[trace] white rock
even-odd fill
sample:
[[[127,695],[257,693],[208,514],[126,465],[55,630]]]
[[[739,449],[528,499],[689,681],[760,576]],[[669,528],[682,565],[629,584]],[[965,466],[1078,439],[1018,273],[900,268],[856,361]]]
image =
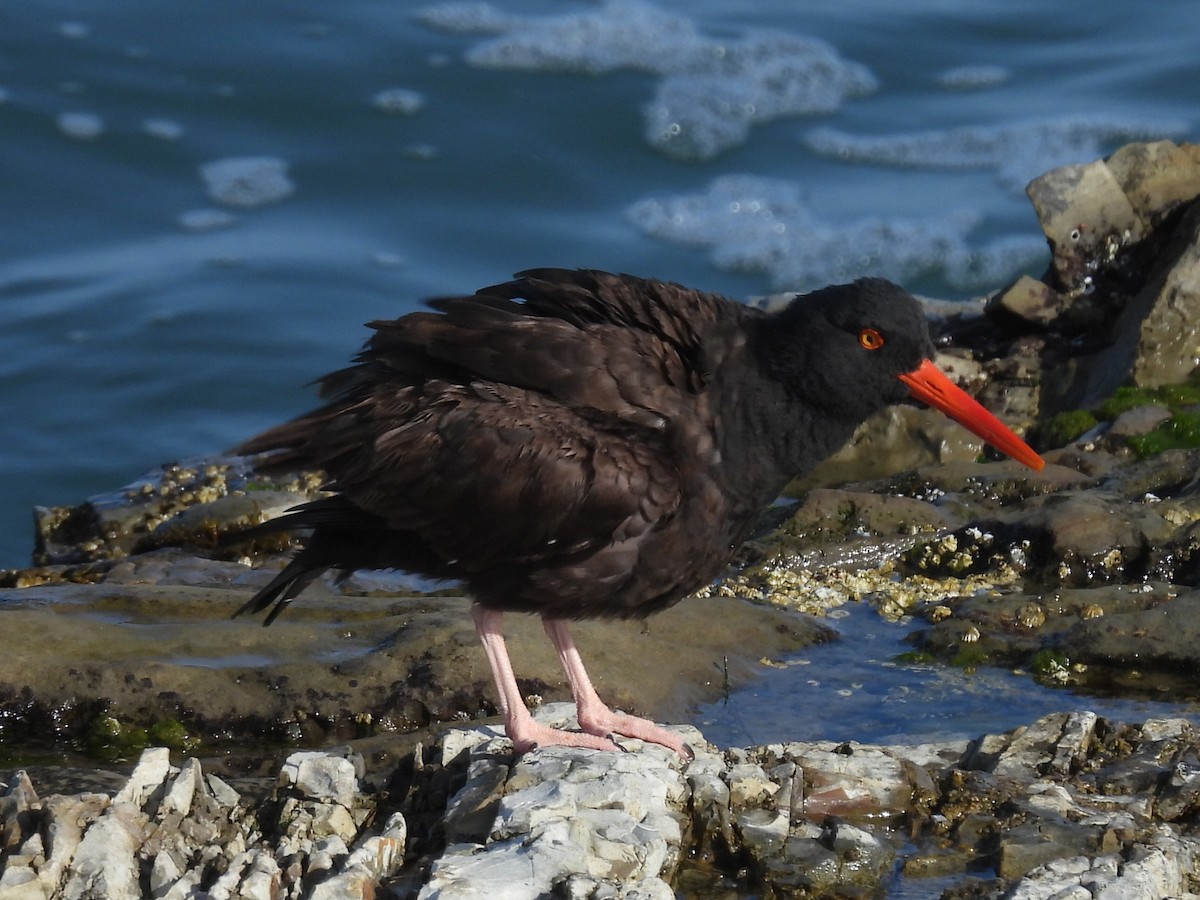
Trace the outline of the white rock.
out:
[[[270,853],[263,851],[255,851],[252,856],[250,867],[239,888],[238,894],[239,900],[276,900],[280,897],[281,873],[279,865]]]
[[[0,876],[0,900],[46,900],[47,896],[35,870],[31,867],[26,865],[13,865],[11,858]]]
[[[788,756],[804,769],[805,783],[813,785],[805,797],[804,808],[810,814],[846,814],[859,815],[904,813],[911,804],[912,790],[900,761],[880,748],[851,744],[851,753],[843,753],[830,741],[817,744],[785,744]]]
[[[575,792],[561,781],[544,781],[502,797],[492,839],[502,839],[511,835],[527,833],[548,820],[565,819],[576,812]]]
[[[349,855],[349,851],[345,841],[339,836],[333,835],[315,841],[311,850],[307,866],[307,872],[310,877],[316,872],[333,872],[337,865]]]
[[[327,800],[348,807],[352,805],[354,797],[359,788],[355,765],[348,759],[323,752],[300,751],[289,755],[281,770],[279,778],[280,784],[292,787],[304,797],[315,800]]]
[[[729,788],[731,806],[735,809],[759,805],[771,797],[778,791],[779,787],[770,780],[762,768],[755,764],[747,763],[733,766],[728,772],[727,777]]]
[[[315,837],[336,836],[347,843],[353,840],[358,830],[357,824],[347,808],[338,803],[321,803],[314,812],[309,832]]]
[[[215,800],[223,806],[230,808],[237,806],[241,798],[238,792],[217,776],[210,774],[205,776],[204,781],[209,791]]]
[[[149,885],[153,896],[160,897],[164,895],[182,878],[185,870],[173,849],[164,848],[156,854],[151,867]]]
[[[1155,717],[1146,719],[1141,728],[1141,734],[1144,741],[1158,741],[1182,737],[1191,731],[1191,724],[1187,719],[1168,717]]]
[[[160,819],[171,812],[187,817],[197,790],[203,785],[201,768],[198,760],[191,758],[185,761],[178,774],[170,784],[159,806],[157,814]]]
[[[135,767],[126,783],[113,798],[113,804],[128,803],[140,808],[144,806],[154,793],[161,787],[168,776],[171,768],[168,749],[164,747],[153,747],[143,750]]]
[[[61,895],[66,900],[140,900],[139,867],[136,854],[145,837],[146,817],[131,803],[114,803],[87,829],[71,863],[70,875]]]
[[[534,900],[550,894],[553,883],[566,873],[587,871],[588,862],[582,848],[570,838],[567,821],[559,819],[547,824],[536,840],[530,841],[520,838],[490,844],[485,852],[448,853],[433,863],[429,881],[418,895],[418,900],[461,900],[480,898],[490,900]]]
[[[163,893],[154,895],[157,900],[196,900],[204,895],[199,892],[199,885],[202,879],[202,872],[198,869],[193,869],[182,876]]]
[[[464,751],[469,752],[482,745],[494,740],[505,740],[502,727],[492,725],[467,728],[455,728],[448,731],[444,734],[441,743],[441,765],[447,766]]]
[[[51,896],[58,890],[79,847],[85,828],[100,816],[109,805],[109,797],[97,794],[84,794],[75,796],[56,795],[48,798],[43,802],[43,809],[48,821],[46,831],[49,854],[45,865],[41,867],[38,874],[47,895]]]
[[[350,855],[342,872],[317,884],[309,896],[309,900],[373,900],[376,886],[380,881],[395,874],[403,862],[407,828],[402,814],[396,813],[389,818],[381,835],[369,838]]]
[[[34,832],[21,846],[19,854],[33,865],[38,866],[44,865],[45,861],[45,854],[43,838],[40,832]],[[9,860],[11,865],[14,858],[10,856]]]

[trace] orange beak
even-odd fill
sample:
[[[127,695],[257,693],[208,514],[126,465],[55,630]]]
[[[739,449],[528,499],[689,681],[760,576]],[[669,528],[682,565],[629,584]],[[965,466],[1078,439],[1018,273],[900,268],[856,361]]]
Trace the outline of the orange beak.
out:
[[[926,359],[913,371],[898,376],[915,398],[939,410],[1006,455],[1032,469],[1039,471],[1044,468],[1044,460],[1005,425],[946,377],[930,360]]]

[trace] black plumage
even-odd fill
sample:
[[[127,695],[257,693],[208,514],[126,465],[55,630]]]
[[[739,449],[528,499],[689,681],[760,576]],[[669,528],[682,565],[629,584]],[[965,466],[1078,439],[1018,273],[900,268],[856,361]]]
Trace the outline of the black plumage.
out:
[[[542,614],[561,654],[569,640],[562,619],[643,617],[673,604],[718,576],[761,512],[790,480],[838,449],[869,414],[916,391],[905,381],[934,353],[921,308],[904,290],[882,279],[865,279],[808,294],[773,314],[679,285],[595,271],[537,269],[469,296],[432,301],[430,310],[370,324],[374,331],[353,365],[321,379],[322,406],[244,443],[236,452],[265,455],[262,465],[315,464],[328,472],[335,495],[302,505],[263,528],[310,531],[304,550],[239,612],[257,612],[272,606],[267,623],[322,570],[394,567],[464,581],[478,605],[475,619],[486,646],[503,610]],[[531,740],[518,728],[518,747],[558,740],[540,733]],[[502,684],[492,660],[504,707],[513,705]]]

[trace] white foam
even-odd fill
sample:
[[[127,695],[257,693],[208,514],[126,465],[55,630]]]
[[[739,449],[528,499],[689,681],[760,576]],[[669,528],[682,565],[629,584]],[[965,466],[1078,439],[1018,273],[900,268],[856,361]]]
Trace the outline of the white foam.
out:
[[[704,160],[746,140],[750,127],[780,118],[836,111],[848,98],[869,93],[878,83],[867,68],[841,59],[833,48],[815,39],[776,33],[755,33],[727,47],[718,62],[706,66],[704,72],[688,72],[666,76],[645,111],[645,132],[648,142],[674,157]]]
[[[89,36],[91,29],[88,24],[80,21],[67,21],[59,24],[58,29],[59,34],[64,37],[75,40],[83,39]]]
[[[1028,182],[1046,171],[1066,164],[1086,162],[1105,154],[1106,149],[1133,140],[1149,140],[1182,135],[1186,126],[1170,123],[1144,123],[1093,118],[1067,117],[1061,119],[1028,121],[994,126],[973,126],[879,137],[862,137],[829,127],[811,129],[802,138],[804,145],[814,152],[839,159],[900,166],[942,169],[993,169],[1002,185],[1021,192]]]
[[[1011,72],[1006,68],[998,65],[978,64],[976,65],[966,65],[945,70],[936,77],[937,83],[942,87],[954,90],[977,90],[996,86],[1010,80]]]
[[[199,232],[215,230],[232,226],[238,221],[236,215],[225,210],[210,208],[200,208],[183,212],[178,218],[179,225],[186,230]]]
[[[174,141],[180,139],[184,133],[183,126],[176,121],[160,118],[151,118],[143,121],[142,128],[147,135],[165,141]]]
[[[87,141],[95,140],[103,134],[105,127],[104,121],[99,115],[85,112],[67,112],[60,114],[57,118],[57,125],[60,131],[68,137],[76,140]]]
[[[715,264],[726,269],[766,274],[778,290],[803,290],[872,274],[903,282],[938,274],[956,289],[971,290],[995,286],[998,281],[1045,257],[1045,242],[1034,238],[1008,238],[980,248],[967,245],[966,236],[979,222],[979,215],[964,210],[926,219],[869,219],[838,225],[820,221],[802,202],[799,184],[744,174],[716,178],[704,193],[641,200],[628,210],[629,219],[647,234],[670,241],[707,247]]]
[[[287,174],[288,165],[284,160],[273,157],[232,157],[204,164],[200,168],[210,198],[223,205],[241,208],[252,208],[280,201],[295,192],[295,186]]]
[[[428,26],[453,33],[502,33],[510,29],[515,21],[521,18],[503,13],[487,2],[450,2],[421,9],[416,16],[417,20]]]
[[[424,95],[417,91],[409,89],[396,87],[382,90],[373,95],[371,99],[371,105],[382,112],[397,115],[413,115],[423,108],[426,101]]]
[[[745,140],[750,126],[782,117],[833,111],[848,98],[871,92],[878,83],[867,67],[842,59],[832,47],[816,39],[776,31],[748,30],[732,38],[703,35],[693,20],[639,0],[608,0],[586,11],[539,17],[508,15],[485,3],[451,3],[428,8],[417,17],[428,26],[456,32],[496,35],[477,44],[467,52],[468,63],[481,67],[539,72],[579,72],[597,74],[626,69],[660,75],[654,99],[643,109],[647,142],[673,157],[703,160]]]

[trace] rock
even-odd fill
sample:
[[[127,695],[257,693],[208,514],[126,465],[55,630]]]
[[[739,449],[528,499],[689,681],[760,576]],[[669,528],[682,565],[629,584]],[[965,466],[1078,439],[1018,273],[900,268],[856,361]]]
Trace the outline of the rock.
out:
[[[1024,274],[1017,281],[995,294],[989,301],[987,309],[992,315],[1007,315],[1016,317],[1031,326],[1047,328],[1068,308],[1069,300],[1048,285]]]
[[[1193,200],[1200,192],[1200,153],[1195,145],[1178,146],[1167,142],[1125,146],[1106,160],[1054,170],[1031,183],[1028,191],[1053,251],[1053,283],[1073,299],[1064,306],[1046,294],[1037,326],[1059,326],[1070,334],[1090,335],[1081,352],[1064,347],[1049,356],[1066,356],[1043,377],[1039,408],[1044,413],[1095,405],[1127,380],[1142,387],[1179,383],[1195,368],[1200,292],[1194,278],[1200,252],[1200,209]],[[997,302],[995,309],[1010,312],[1038,305],[1015,296]]]
[[[142,752],[138,763],[126,784],[113,799],[113,804],[124,803],[139,807],[145,805],[162,787],[170,771],[169,749],[164,747],[152,747]]]
[[[1081,711],[1049,715],[1016,730],[961,742],[908,746],[795,743],[714,751],[697,732],[687,736],[697,755],[687,763],[660,747],[622,754],[551,747],[513,759],[505,738],[475,727],[449,731],[442,745],[413,756],[412,789],[392,796],[364,794],[353,760],[343,754],[295,754],[283,764],[274,791],[258,803],[225,786],[216,796],[196,759],[164,773],[158,789],[146,774],[155,770],[162,753],[147,753],[115,794],[39,797],[32,782],[13,773],[3,806],[5,843],[0,897],[192,897],[202,884],[208,897],[268,898],[302,896],[320,900],[413,894],[424,898],[560,896],[667,899],[677,878],[703,896],[703,872],[734,878],[750,893],[775,896],[858,896],[879,894],[898,864],[910,879],[936,875],[943,897],[1183,897],[1199,871],[1200,835],[1194,831],[1200,788],[1200,734],[1184,719],[1162,718],[1127,726]],[[432,812],[445,824],[480,783],[493,786],[493,819],[475,838],[455,837],[442,825],[409,834],[409,816],[420,816],[427,791],[448,776],[459,783]],[[320,810],[364,811],[357,836],[320,834]],[[996,870],[995,890],[982,895],[969,872],[982,867]],[[565,714],[554,706],[537,714],[551,720]],[[379,815],[383,801],[402,809]]]
[[[658,896],[681,859],[683,805],[687,792],[680,759],[670,751],[656,746],[641,747],[637,752],[615,756],[570,748],[548,748],[526,754],[511,769],[496,757],[492,743],[472,747],[472,768],[466,784],[448,803],[452,816],[465,805],[464,796],[476,793],[479,784],[493,781],[481,773],[489,766],[507,775],[491,827],[483,842],[451,845],[435,862],[421,898],[477,897],[481,892],[496,897],[537,897],[549,892],[552,885],[575,879],[571,890],[597,896],[598,884],[621,890],[616,896]],[[536,712],[540,720],[551,720],[562,712],[553,708]]]
[[[173,735],[175,753],[226,752],[263,755],[265,743],[289,747],[301,739],[327,745],[377,735],[412,732],[441,721],[472,719],[493,711],[494,693],[463,597],[408,588],[371,588],[315,583],[270,630],[231,615],[274,571],[225,561],[205,560],[178,550],[157,550],[125,558],[83,583],[66,582],[0,589],[6,629],[29,637],[0,653],[0,710],[7,738],[32,752],[81,747],[106,760],[133,758],[147,745]],[[719,696],[725,685],[710,676],[713,659],[727,658],[731,685],[757,673],[761,656],[780,656],[814,640],[822,630],[785,612],[768,612],[744,602],[705,597],[658,616],[644,630],[621,622],[582,623],[577,634],[597,681],[615,686],[607,698],[615,705],[669,720],[680,720],[688,707]],[[512,616],[505,630],[513,654],[522,656],[523,685],[548,701],[570,696],[562,671],[536,617]]]
[[[359,788],[354,762],[344,754],[296,753],[282,767],[276,792],[255,813],[239,793],[212,776],[205,777],[197,760],[187,759],[178,771],[170,768],[165,748],[148,749],[114,797],[90,794],[37,798],[28,780],[17,777],[6,795],[2,824],[14,848],[4,853],[0,897],[89,898],[191,898],[200,884],[209,885],[204,896],[268,900],[284,896],[371,897],[377,884],[399,872],[408,831],[403,815],[391,814],[379,828],[365,828],[352,814],[374,806]],[[311,837],[339,822],[331,811],[342,811],[350,836],[325,839]],[[41,851],[43,835],[50,852]],[[350,845],[361,828],[362,838]]]
[[[1080,291],[1092,285],[1093,275],[1102,259],[1111,258],[1112,241],[1119,246],[1140,241],[1146,236],[1145,228],[1113,172],[1102,160],[1090,163],[1064,166],[1039,177],[1028,185],[1027,191],[1050,246],[1057,280],[1070,291]]]
[[[1108,434],[1113,437],[1126,437],[1136,435],[1146,434],[1165,421],[1171,418],[1170,411],[1160,406],[1147,405],[1137,407],[1122,413],[1111,423]]]
[[[0,799],[0,852],[6,852],[17,846],[21,837],[20,821],[31,813],[38,801],[38,796],[26,770],[18,770],[4,787],[4,792]]]
[[[385,823],[381,833],[367,839],[349,856],[336,874],[329,878],[318,882],[309,896],[310,900],[371,900],[375,895],[375,886],[397,874],[403,861],[407,835],[407,825],[403,816],[397,813],[392,815]]]
[[[1139,387],[1181,383],[1195,370],[1197,346],[1200,339],[1194,317],[1200,307],[1200,287],[1195,276],[1200,263],[1200,205],[1193,202],[1174,230],[1171,240],[1146,283],[1134,297],[1122,319],[1138,321],[1137,342],[1131,367],[1132,382]],[[1133,321],[1129,321],[1128,331],[1133,333]],[[1116,347],[1118,354],[1123,348],[1119,343]]]
[[[1021,729],[1005,748],[998,753],[989,770],[998,776],[1034,780],[1046,774],[1066,774],[1075,769],[1086,755],[1097,720],[1095,713],[1086,712],[1075,714],[1056,714],[1042,718],[1029,727]]]
[[[71,861],[71,870],[62,893],[64,900],[135,900],[141,896],[136,853],[146,837],[147,818],[134,803],[114,801],[101,817],[88,828]]]
[[[292,789],[305,799],[335,803],[348,808],[358,790],[360,759],[357,767],[351,759],[333,756],[326,752],[300,751],[288,756],[280,773],[280,786]]]

